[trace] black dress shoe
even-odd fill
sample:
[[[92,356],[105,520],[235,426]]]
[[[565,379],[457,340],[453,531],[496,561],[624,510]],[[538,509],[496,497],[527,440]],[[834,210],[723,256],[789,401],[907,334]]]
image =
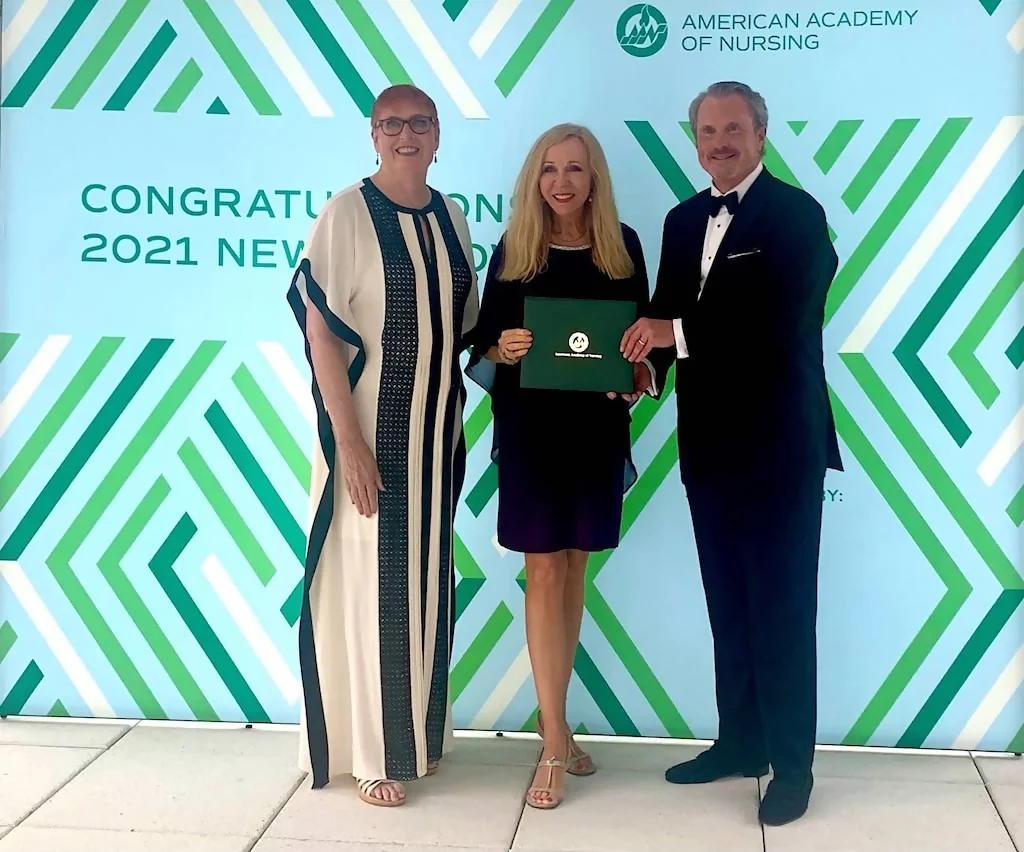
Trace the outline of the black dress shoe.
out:
[[[761,777],[768,774],[769,768],[767,763],[757,764],[728,757],[714,746],[691,760],[674,766],[666,771],[665,778],[671,784],[698,784],[709,783],[730,777]]]
[[[793,782],[782,779],[774,778],[768,785],[760,806],[759,817],[763,824],[774,826],[781,826],[799,819],[807,810],[812,787],[812,780]]]

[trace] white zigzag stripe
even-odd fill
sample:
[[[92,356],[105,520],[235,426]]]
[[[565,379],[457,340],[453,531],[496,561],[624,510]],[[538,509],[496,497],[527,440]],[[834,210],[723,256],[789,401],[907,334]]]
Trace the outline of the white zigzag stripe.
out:
[[[470,724],[473,730],[494,730],[499,720],[512,701],[530,677],[531,669],[528,648],[524,645],[519,654],[503,676],[491,694],[485,701]]]
[[[1001,120],[978,154],[892,275],[875,298],[866,312],[839,350],[844,353],[863,353],[969,205],[1015,140],[1024,123],[1024,116],[1008,116]]]
[[[487,119],[488,115],[437,40],[414,5],[412,0],[386,0],[465,118],[470,119]]]
[[[1007,39],[1012,47],[1018,53],[1024,50],[1024,14],[1022,14],[1015,24],[1007,34]]]
[[[211,553],[202,564],[202,571],[208,582],[257,657],[289,704],[294,706],[302,694],[301,688],[288,665],[238,588],[215,555]]]
[[[977,469],[978,474],[986,485],[990,487],[996,482],[1013,457],[1024,443],[1024,407],[1022,407],[995,443]]]
[[[0,566],[0,575],[4,578],[32,622],[67,675],[71,683],[84,700],[94,717],[115,718],[116,714],[73,646],[48,609],[22,568],[17,562],[1,561]]]
[[[478,58],[482,58],[510,19],[522,0],[495,0],[494,5],[483,20],[469,42],[470,47]]]
[[[1024,646],[1015,654],[968,721],[952,746],[953,749],[973,750],[977,748],[983,738],[1024,683]]]
[[[4,31],[0,40],[0,67],[6,63],[25,37],[47,5],[48,0],[26,0],[15,14],[10,23]]]
[[[0,436],[2,436],[33,395],[69,343],[70,337],[62,335],[51,335],[46,340],[0,404]]]
[[[310,114],[315,117],[331,117],[334,113],[258,0],[234,0],[237,6],[248,21],[275,62]]]
[[[292,398],[303,415],[312,428],[316,429],[316,413],[308,382],[304,382],[300,373],[280,343],[264,341],[257,344],[261,352],[277,376],[282,385]]]

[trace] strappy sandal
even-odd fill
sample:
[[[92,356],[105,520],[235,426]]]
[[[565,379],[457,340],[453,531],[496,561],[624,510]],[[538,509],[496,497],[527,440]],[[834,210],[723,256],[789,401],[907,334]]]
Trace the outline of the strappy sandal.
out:
[[[404,788],[397,782],[386,780],[368,780],[356,779],[359,798],[363,801],[374,806],[385,807],[397,807],[406,804],[406,797],[404,794]],[[393,801],[372,795],[383,785],[390,785],[395,786],[402,790],[403,794],[399,799]]]
[[[428,761],[427,765],[426,774],[428,776],[433,776],[438,774],[440,766],[438,761]]]
[[[536,809],[546,810],[558,807],[564,799],[564,788],[562,794],[556,798],[554,784],[554,773],[556,769],[566,770],[566,762],[555,758],[551,758],[538,763],[538,769],[547,768],[547,786],[532,785],[528,790],[526,796],[526,803]],[[538,794],[546,794],[551,797],[551,801],[538,801],[532,798]]]
[[[590,754],[581,748],[570,733],[569,742],[570,747],[567,764],[567,772],[578,777],[587,777],[596,773],[597,769]],[[538,734],[543,737],[544,729],[540,713],[538,712],[536,729]]]

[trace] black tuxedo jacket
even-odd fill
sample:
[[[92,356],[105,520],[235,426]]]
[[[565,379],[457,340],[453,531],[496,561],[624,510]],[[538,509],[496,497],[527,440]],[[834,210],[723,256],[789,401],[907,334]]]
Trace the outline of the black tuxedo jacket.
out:
[[[701,258],[708,221],[708,189],[672,208],[665,220],[660,265],[650,313],[657,319],[681,319],[689,357],[677,360],[674,348],[651,352],[658,388],[664,389],[667,370],[675,362],[680,466],[684,482],[780,483],[824,475],[826,468],[843,470],[824,373],[822,331],[826,296],[838,265],[822,207],[806,192],[783,182],[764,169],[744,196],[723,239],[700,296]]]

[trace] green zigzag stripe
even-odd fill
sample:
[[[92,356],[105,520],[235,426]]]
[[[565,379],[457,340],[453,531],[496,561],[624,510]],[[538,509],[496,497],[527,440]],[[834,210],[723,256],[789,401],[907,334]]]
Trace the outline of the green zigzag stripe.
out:
[[[93,49],[53,104],[53,109],[68,110],[76,108],[118,49],[149,4],[150,0],[126,0]]]
[[[451,671],[450,680],[451,703],[455,703],[486,661],[514,620],[512,613],[504,602],[499,602],[485,624],[473,639]]]
[[[187,439],[178,451],[179,458],[262,585],[267,586],[276,573],[276,568],[244,520],[241,514],[191,439]]]
[[[336,0],[336,2],[354,30],[391,84],[411,83],[412,79],[359,1],[360,0]]]
[[[978,398],[989,409],[1000,395],[1000,389],[983,366],[976,353],[981,344],[991,331],[998,319],[1008,307],[1024,283],[1024,247],[998,281],[949,351],[949,356]]]
[[[583,645],[581,643],[577,649],[574,668],[582,683],[597,705],[615,734],[625,736],[640,737],[640,731]]]
[[[865,356],[858,353],[845,353],[840,356],[866,395],[970,542],[999,584],[1006,590],[1024,590],[1024,582],[1013,563],[1001,549],[971,504],[963,495],[899,404],[881,380]]]
[[[206,0],[182,0],[213,47],[257,113],[263,116],[277,116],[281,114],[279,109]]]
[[[18,334],[6,332],[2,332],[0,335],[0,362],[1,364],[13,347],[19,338]]]
[[[207,410],[205,418],[241,474],[288,545],[300,565],[305,561],[306,536],[255,457],[219,403],[215,402]]]
[[[680,202],[695,194],[696,190],[649,122],[645,121],[625,121],[626,125],[659,173]]]
[[[1024,207],[1024,171],[1022,171],[996,208],[936,290],[893,352],[905,371],[947,431],[960,447],[964,446],[971,434],[971,430],[920,358],[920,351],[972,277]]]
[[[197,531],[195,526],[188,514],[184,514],[150,561],[149,566],[155,578],[236,702],[248,722],[270,723],[269,717],[232,658],[182,582],[175,569],[175,564]]]
[[[573,4],[574,0],[550,0],[536,22],[495,79],[496,85],[504,96],[508,97]]]
[[[373,94],[333,34],[309,0],[287,0],[290,7],[336,76],[364,116],[370,116],[374,99]]]
[[[1024,524],[1024,486],[1022,486],[1008,505],[1006,511],[1012,522],[1018,527]]]
[[[122,562],[170,493],[170,488],[164,477],[159,477],[139,503],[98,561],[99,570],[160,664],[196,718],[200,720],[218,721],[218,717],[213,707],[155,618],[149,610],[135,586],[122,567]],[[160,716],[146,718],[166,718],[162,710]]]
[[[904,145],[918,124],[919,119],[898,119],[893,122],[877,144],[865,162],[852,179],[842,196],[844,202],[852,213],[856,213],[869,195]]]
[[[1009,621],[1024,598],[1024,590],[1005,590],[998,597],[899,741],[896,746],[916,748],[923,746],[927,738],[983,657],[985,653]]]
[[[6,656],[13,647],[17,639],[17,634],[15,630],[9,622],[5,621],[0,626],[0,663],[2,663]]]
[[[24,107],[43,81],[57,60],[73,39],[97,4],[98,0],[73,0],[71,5],[3,102],[2,106],[12,108]]]
[[[0,511],[4,508],[47,449],[60,430],[70,419],[75,410],[87,394],[122,343],[124,338],[103,337],[96,345],[21,448],[0,477]]]
[[[831,391],[833,409],[838,433],[946,588],[945,593],[866,706],[842,742],[847,745],[867,745],[880,724],[892,709],[954,619],[971,592],[970,584],[905,490],[889,469],[841,400]]]
[[[269,438],[303,490],[308,491],[311,479],[311,465],[308,457],[246,366],[241,364],[231,378],[236,388]]]
[[[863,119],[848,119],[838,121],[814,155],[814,160],[824,174],[828,174],[838,161],[863,124]]]
[[[176,38],[176,32],[169,22],[165,21],[138,58],[104,106],[104,111],[124,111]]]
[[[456,602],[456,622],[461,617],[484,584],[485,577],[479,565],[457,532],[454,536],[454,563],[460,578],[455,590]]]
[[[485,434],[487,427],[491,424],[492,415],[489,398],[485,396],[477,405],[466,421],[464,431],[467,453],[472,450],[476,443]]]
[[[452,21],[456,21],[459,16],[468,4],[469,0],[444,0],[443,7],[446,12]]]
[[[167,89],[154,108],[155,113],[177,113],[194,90],[202,78],[203,74],[200,68],[194,59],[189,59]]]
[[[0,703],[0,716],[17,715],[21,713],[33,693],[43,681],[43,674],[36,662],[32,660],[14,684],[8,694]]]
[[[1024,362],[1024,327],[1015,335],[1013,340],[1006,350],[1005,355],[1014,367],[1018,370]]]
[[[163,710],[116,635],[90,597],[71,563],[76,554],[198,382],[199,382],[223,344],[207,342],[200,345],[121,453],[58,542],[46,562],[48,568],[132,697],[146,716],[163,717]],[[138,361],[150,368],[144,374],[140,371],[137,385],[115,417],[103,422],[104,428],[101,435],[97,429],[97,446],[170,346],[170,341],[156,340],[147,345]]]
[[[889,238],[906,216],[939,169],[969,124],[969,118],[953,118],[946,121],[878,218],[838,272],[829,293],[825,314],[825,325],[827,326],[877,257]]]
[[[8,539],[0,549],[0,559],[14,561],[19,560],[26,548],[108,432],[141,387],[171,344],[170,340],[152,340],[144,349],[43,488]]]

